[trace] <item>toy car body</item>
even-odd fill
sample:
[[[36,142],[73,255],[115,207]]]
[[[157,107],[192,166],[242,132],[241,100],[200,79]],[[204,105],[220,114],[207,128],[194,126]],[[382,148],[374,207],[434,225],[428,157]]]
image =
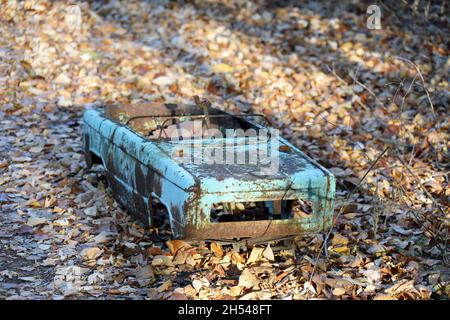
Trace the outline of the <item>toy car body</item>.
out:
[[[97,110],[91,109],[84,112],[83,134],[84,148],[87,166],[98,163],[103,165],[114,196],[119,202],[144,223],[153,225],[155,202],[163,203],[168,213],[174,238],[229,240],[254,238],[264,240],[322,231],[330,227],[332,222],[335,182],[334,176],[283,138],[276,137],[277,147],[270,150],[278,159],[278,166],[274,172],[264,172],[260,163],[222,164],[193,161],[180,161],[173,154],[186,154],[184,147],[205,147],[214,142],[230,148],[235,152],[249,151],[256,140],[248,137],[204,138],[189,127],[200,123],[201,128],[207,125],[219,132],[243,129],[268,130],[258,122],[260,115],[232,115],[209,106],[203,108],[196,105],[154,104],[124,107],[112,106]],[[173,131],[183,127],[192,134],[173,140]],[[190,156],[190,160],[200,155],[194,151]],[[171,130],[172,139],[166,134]]]

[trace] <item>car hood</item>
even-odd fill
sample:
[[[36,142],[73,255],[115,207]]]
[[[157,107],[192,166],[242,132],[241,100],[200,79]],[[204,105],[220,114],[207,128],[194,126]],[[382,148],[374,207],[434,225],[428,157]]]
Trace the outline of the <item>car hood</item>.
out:
[[[283,190],[289,188],[298,189],[315,188],[319,186],[321,179],[331,174],[310,159],[296,148],[286,142],[280,142],[281,147],[271,150],[271,161],[267,165],[251,164],[248,160],[238,164],[235,158],[228,163],[224,160],[219,163],[211,161],[208,163],[208,156],[211,152],[207,145],[204,149],[199,149],[197,144],[195,149],[185,148],[189,143],[165,142],[159,142],[159,148],[169,155],[199,183],[204,192],[213,193],[248,191]],[[225,147],[224,152],[231,150],[236,153],[250,151],[254,146],[250,145]],[[259,146],[264,148],[264,144]]]

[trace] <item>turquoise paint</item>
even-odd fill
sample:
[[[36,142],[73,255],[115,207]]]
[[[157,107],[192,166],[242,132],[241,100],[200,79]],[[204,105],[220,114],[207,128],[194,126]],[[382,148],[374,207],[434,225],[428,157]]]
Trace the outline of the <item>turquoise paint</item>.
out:
[[[283,138],[279,138],[279,143],[290,147],[290,151],[286,153],[277,150],[280,161],[280,170],[276,175],[256,178],[246,172],[245,166],[233,165],[210,165],[190,163],[180,163],[171,157],[173,150],[186,142],[155,141],[147,139],[124,125],[106,118],[100,110],[89,110],[84,113],[83,133],[85,138],[85,149],[99,157],[108,171],[115,174],[116,178],[125,186],[126,193],[149,193],[141,195],[145,202],[151,197],[161,201],[168,208],[174,237],[183,237],[183,228],[189,224],[202,228],[211,223],[209,217],[210,209],[213,203],[228,202],[286,200],[299,198],[308,199],[313,202],[313,215],[309,218],[282,220],[272,220],[276,223],[295,223],[300,225],[305,232],[316,232],[331,227],[334,203],[335,179],[332,174]],[[145,177],[153,175],[153,185],[141,186],[149,182],[141,181],[140,185],[136,175],[137,169]],[[247,145],[238,147],[247,149],[252,147]],[[224,169],[217,166],[229,167]]]

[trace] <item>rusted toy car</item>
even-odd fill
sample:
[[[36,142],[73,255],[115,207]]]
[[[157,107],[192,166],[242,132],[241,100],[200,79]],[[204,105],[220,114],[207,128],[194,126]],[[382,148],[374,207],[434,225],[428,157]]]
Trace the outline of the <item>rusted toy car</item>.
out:
[[[112,106],[96,110],[87,110],[84,114],[83,132],[84,148],[87,166],[98,163],[104,166],[109,184],[116,199],[135,216],[148,225],[154,224],[155,203],[164,204],[169,216],[172,233],[175,238],[192,239],[236,240],[249,239],[269,240],[325,230],[331,226],[334,199],[335,181],[334,176],[283,138],[270,134],[266,140],[259,140],[259,133],[268,133],[263,115],[233,115],[197,101],[196,105],[158,104],[136,105],[129,107]],[[278,163],[267,171],[267,160],[264,164],[249,161],[249,155],[256,145],[267,147],[272,157],[268,159]],[[214,163],[204,153],[212,144],[215,148],[215,160],[230,150],[234,160],[245,153],[240,162]],[[250,131],[257,132],[257,136],[239,136],[234,133]],[[213,137],[198,133],[206,128],[215,132]],[[219,136],[226,131],[232,135]],[[262,154],[256,153],[259,162]]]

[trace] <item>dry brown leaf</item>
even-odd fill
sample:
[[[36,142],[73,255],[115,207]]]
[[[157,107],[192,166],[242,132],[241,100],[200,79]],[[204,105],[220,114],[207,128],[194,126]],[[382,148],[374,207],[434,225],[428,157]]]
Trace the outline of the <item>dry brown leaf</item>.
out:
[[[238,253],[234,251],[233,251],[231,255],[231,260],[236,263],[245,263],[245,259]]]
[[[398,300],[398,299],[388,294],[382,293],[378,293],[374,298],[374,300]]]
[[[158,255],[154,257],[152,261],[152,266],[171,266],[173,265],[172,260],[173,258],[170,256],[162,255]]]
[[[0,163],[0,168],[5,168],[9,166],[9,164],[7,160],[1,160]]]
[[[349,242],[348,238],[339,234],[340,233],[334,233],[334,235],[332,241],[332,246],[336,246],[340,245],[347,246]]]
[[[53,207],[56,203],[56,197],[54,195],[50,195],[47,197],[46,198],[44,202],[44,207],[46,208]]]
[[[246,294],[239,298],[239,300],[270,300],[273,295],[270,291],[253,291],[251,292]]]
[[[92,260],[98,258],[103,252],[104,251],[97,247],[88,247],[90,248],[86,248],[81,251],[81,256],[82,256],[87,260]]]
[[[414,289],[414,280],[408,280],[404,279],[399,281],[390,287],[385,290],[385,292],[393,296],[395,296],[401,294],[401,293],[410,291]]]
[[[337,288],[334,288],[332,292],[334,294],[332,295],[340,296],[346,293],[346,290],[345,289],[340,287],[335,287]]]
[[[166,244],[168,247],[172,255],[176,255],[174,254],[179,250],[183,248],[188,248],[192,247],[186,242],[182,240],[170,240],[166,242]]]
[[[141,287],[146,286],[154,282],[155,280],[155,275],[152,266],[148,265],[147,266],[139,268],[138,269],[135,275],[136,277],[136,281],[138,282]]]
[[[189,256],[192,256],[195,252],[195,248],[190,249],[180,248],[176,253],[174,257],[173,262],[176,265],[185,264]]]
[[[159,293],[170,290],[172,287],[172,281],[170,280],[168,280],[166,281],[157,288],[159,289],[157,289]]]
[[[42,205],[39,201],[35,199],[30,199],[32,200],[27,201],[25,205],[32,207],[38,208],[42,207]]]
[[[47,220],[44,218],[31,217],[27,220],[26,225],[32,227],[43,224],[47,223]]]
[[[239,277],[239,281],[238,285],[241,287],[248,288],[246,289],[251,288],[258,285],[260,281],[259,280],[249,269],[244,269],[240,276]]]
[[[244,289],[240,286],[232,286],[234,287],[230,287],[229,290],[230,295],[234,297],[241,295],[241,294],[243,290]]]
[[[187,296],[183,293],[177,292],[173,292],[169,298],[169,300],[189,300]]]
[[[211,242],[210,249],[214,254],[216,257],[221,258],[222,258],[224,253],[221,245],[215,242]]]
[[[150,255],[154,256],[159,255],[163,255],[163,253],[164,253],[160,247],[157,247],[153,246],[149,248],[147,248],[146,252]]]
[[[255,262],[260,258],[262,254],[264,249],[262,248],[257,247],[253,247],[253,248],[248,259],[247,260],[247,264],[250,264]]]

